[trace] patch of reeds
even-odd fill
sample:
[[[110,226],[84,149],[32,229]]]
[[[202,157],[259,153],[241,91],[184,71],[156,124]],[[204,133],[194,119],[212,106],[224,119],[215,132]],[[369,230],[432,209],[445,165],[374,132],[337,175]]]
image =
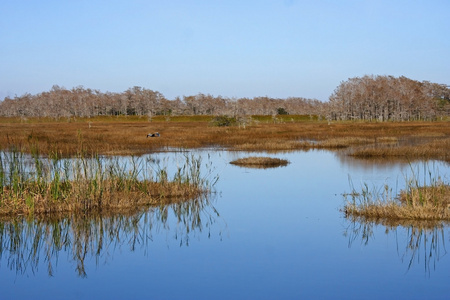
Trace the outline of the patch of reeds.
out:
[[[153,205],[195,198],[209,191],[213,183],[209,181],[207,176],[202,177],[200,173],[201,159],[193,156],[185,155],[185,164],[179,167],[171,179],[166,166],[162,166],[152,160],[138,157],[131,157],[126,163],[116,158],[95,155],[87,156],[81,153],[71,159],[63,159],[56,153],[44,158],[37,151],[29,155],[13,147],[8,151],[0,152],[0,215],[19,215],[48,214],[66,212],[86,212],[94,210],[103,211],[131,208],[142,205]]]
[[[419,185],[417,178],[415,176],[408,178],[406,188],[396,195],[392,192],[392,188],[386,185],[380,189],[374,188],[370,190],[368,185],[364,184],[360,192],[355,190],[348,194],[344,194],[346,200],[349,196],[352,200],[347,200],[344,206],[343,211],[348,218],[361,218],[369,220],[390,220],[390,222],[397,222],[401,220],[435,221],[437,220],[450,221],[450,185],[439,178],[438,179],[430,178],[430,184]]]
[[[266,157],[245,157],[247,158],[242,158],[229,162],[232,164],[242,166],[256,168],[270,168],[282,166],[286,166],[289,162],[288,160],[276,158]]]

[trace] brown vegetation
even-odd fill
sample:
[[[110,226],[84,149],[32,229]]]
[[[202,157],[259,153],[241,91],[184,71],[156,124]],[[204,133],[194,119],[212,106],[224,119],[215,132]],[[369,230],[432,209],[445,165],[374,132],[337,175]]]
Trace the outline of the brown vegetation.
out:
[[[291,114],[324,115],[324,103],[318,100],[298,97],[291,97],[283,99],[265,97],[245,98],[230,98],[201,94],[179,97],[170,101],[158,92],[136,86],[121,93],[103,93],[97,90],[87,89],[81,86],[73,88],[69,90],[55,85],[50,91],[35,95],[27,94],[12,99],[7,97],[4,101],[0,101],[0,116],[13,117],[43,117],[58,118],[81,117],[112,116],[142,116],[150,118],[157,116],[204,115],[228,115],[239,116],[259,114],[264,115]]]
[[[247,157],[245,158],[238,159],[229,163],[232,163],[230,164],[255,168],[269,168],[281,166],[286,166],[289,162],[288,160],[276,158],[266,157]]]
[[[30,145],[37,146],[44,155],[56,151],[63,156],[75,155],[81,143],[88,152],[113,155],[138,154],[181,148],[221,147],[226,149],[255,151],[260,150],[291,150],[321,148],[332,149],[352,148],[351,154],[358,157],[376,158],[439,159],[449,161],[449,151],[450,125],[449,121],[431,122],[340,122],[310,121],[308,117],[286,115],[275,118],[268,116],[256,116],[250,117],[233,126],[213,126],[213,116],[155,117],[150,122],[147,118],[131,117],[106,117],[69,119],[64,121],[57,121],[49,119],[29,119],[25,121],[18,118],[0,118],[0,147],[6,150],[9,145],[20,146],[24,151],[31,152]],[[162,135],[158,138],[147,138],[147,133],[157,131]],[[412,144],[408,145],[401,142],[410,140]]]
[[[374,121],[435,120],[450,116],[450,88],[446,85],[425,81],[421,82],[404,77],[382,76],[362,76],[349,79],[341,83],[330,97],[330,101],[326,102],[298,97],[290,97],[285,99],[264,97],[244,98],[230,98],[201,94],[179,97],[169,101],[159,92],[135,86],[121,93],[102,92],[78,86],[69,90],[55,85],[51,90],[34,95],[26,94],[12,99],[8,97],[0,102],[0,116],[11,117],[43,117],[58,118],[112,116],[141,116],[151,118],[155,116],[204,115],[228,116],[238,117],[254,115],[307,115],[321,119],[334,120],[367,120]]]
[[[380,159],[393,158],[402,159],[409,161],[425,158],[431,158],[450,162],[450,140],[449,136],[444,138],[440,138],[416,145],[408,145],[393,147],[374,147],[355,150],[349,155],[360,158],[369,158],[373,159],[382,158]]]
[[[178,168],[171,180],[166,166],[162,166],[156,161],[132,157],[128,160],[120,162],[115,158],[100,157],[96,155],[85,157],[81,150],[77,156],[70,160],[62,160],[53,152],[49,158],[42,158],[36,151],[30,156],[24,155],[20,150],[12,149],[6,152],[0,152],[0,215],[19,215],[58,214],[67,212],[86,213],[93,211],[113,211],[125,209],[133,209],[142,206],[167,204],[176,201],[194,199],[206,194],[214,183],[210,183],[206,176],[200,175],[201,159],[193,156],[185,155],[185,164]]]
[[[369,221],[380,220],[391,220],[388,222],[397,222],[397,220],[413,220],[434,221],[439,220],[450,221],[450,185],[441,181],[437,181],[431,185],[419,187],[416,180],[410,180],[406,189],[401,191],[397,197],[392,197],[391,192],[387,186],[385,188],[382,194],[378,194],[367,189],[366,185],[360,193],[355,191],[345,196],[352,196],[352,201],[348,201],[343,210],[346,216],[352,218],[363,218]]]
[[[106,180],[102,182],[96,182],[103,187],[101,191],[92,191],[89,182],[84,182],[84,184],[75,184],[71,182],[62,183],[60,188],[62,193],[57,200],[52,197],[51,190],[53,187],[51,181],[44,186],[39,186],[33,182],[23,187],[25,191],[18,193],[10,188],[4,187],[0,196],[1,200],[0,205],[0,216],[27,215],[52,215],[71,212],[82,213],[119,211],[126,210],[134,210],[140,207],[166,204],[194,199],[205,192],[200,186],[180,184],[173,182],[162,183],[149,181],[124,183],[118,180]],[[38,189],[44,189],[48,193],[40,193]],[[123,184],[128,185],[127,190],[122,186]]]
[[[366,76],[351,78],[346,81],[341,83],[330,97],[330,101],[328,107],[328,119],[339,120],[372,120],[385,121],[389,120],[393,121],[418,120],[433,120],[448,116],[450,112],[450,90],[448,85],[432,83],[427,81],[419,82],[405,77],[381,76]]]

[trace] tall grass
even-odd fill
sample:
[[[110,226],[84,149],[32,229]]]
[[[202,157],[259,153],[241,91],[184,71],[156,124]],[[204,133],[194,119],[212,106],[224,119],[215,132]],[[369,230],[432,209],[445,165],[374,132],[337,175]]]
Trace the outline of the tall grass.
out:
[[[160,165],[157,161],[133,156],[124,162],[124,158],[105,157],[95,154],[87,156],[85,152],[80,152],[74,157],[69,159],[63,158],[55,151],[46,157],[41,157],[37,150],[30,155],[24,153],[15,147],[11,147],[9,151],[0,151],[0,215],[38,214],[68,211],[86,212],[92,210],[124,209],[135,206],[165,203],[182,199],[191,199],[209,191],[217,178],[210,182],[210,174],[203,176],[200,171],[202,164],[201,158],[187,155],[183,164],[179,166],[172,178],[169,178],[167,167]]]
[[[429,171],[424,176],[423,183],[419,183],[419,172],[412,171],[412,175],[405,178],[406,182],[406,187],[397,194],[394,193],[392,187],[385,185],[381,188],[369,188],[368,184],[364,183],[360,191],[358,191],[352,187],[352,193],[344,194],[346,203],[343,210],[347,218],[359,218],[373,220],[385,219],[390,220],[417,220],[434,221],[439,220],[450,221],[450,184],[439,176],[434,175]]]

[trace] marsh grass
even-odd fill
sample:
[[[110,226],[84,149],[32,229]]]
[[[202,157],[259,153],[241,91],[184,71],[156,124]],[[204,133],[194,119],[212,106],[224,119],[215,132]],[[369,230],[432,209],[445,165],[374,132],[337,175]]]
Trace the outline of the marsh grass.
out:
[[[370,144],[374,143],[374,139],[373,138],[351,137],[343,137],[339,138],[331,138],[324,141],[319,142],[316,146],[318,148],[336,149],[337,148],[346,148],[355,145],[359,145]]]
[[[406,159],[410,161],[425,158],[430,158],[430,157],[444,161],[450,162],[450,138],[440,138],[418,145],[409,145],[394,147],[384,147],[370,148],[356,149],[350,153],[351,156],[359,158],[397,158]]]
[[[269,168],[282,166],[286,166],[289,162],[288,160],[276,158],[266,157],[255,157],[251,156],[253,157],[248,157],[235,160],[229,163],[236,165],[255,168]]]
[[[231,150],[262,151],[272,151],[322,149],[336,150],[355,147],[359,151],[367,147],[365,154],[354,152],[355,156],[363,158],[397,158],[404,157],[405,150],[394,142],[409,137],[421,137],[435,139],[442,154],[436,153],[436,147],[418,144],[414,155],[421,159],[441,159],[444,155],[445,145],[438,145],[440,141],[450,136],[450,127],[448,121],[432,122],[385,122],[381,123],[359,122],[332,122],[321,121],[309,116],[280,115],[278,116],[247,116],[243,122],[233,126],[212,126],[213,116],[156,116],[151,118],[127,116],[113,117],[80,118],[67,120],[37,119],[30,118],[25,121],[15,118],[0,118],[0,148],[6,150],[9,144],[18,145],[22,150],[31,153],[30,144],[36,144],[43,155],[56,151],[61,156],[72,156],[77,154],[79,135],[84,141],[84,145],[88,152],[106,155],[139,155],[155,151],[163,151],[174,148],[183,149],[189,148],[218,147]],[[145,136],[150,132],[159,132],[162,136],[157,139],[149,139]],[[377,154],[383,144],[387,146],[383,153]]]
[[[102,211],[124,209],[144,205],[154,205],[195,198],[209,191],[217,179],[209,180],[211,173],[203,177],[200,173],[202,162],[200,158],[185,154],[185,163],[178,167],[173,177],[169,178],[167,166],[162,166],[152,160],[138,157],[132,157],[124,163],[117,158],[103,157],[96,155],[87,156],[82,152],[70,159],[63,159],[56,152],[47,157],[41,157],[36,150],[30,156],[12,146],[9,151],[0,152],[0,215],[22,215],[51,214],[65,212],[78,212],[85,213],[93,210]]]
[[[406,179],[406,188],[397,195],[393,193],[392,188],[386,185],[381,188],[371,188],[365,183],[359,192],[355,190],[348,194],[344,194],[346,201],[343,210],[347,218],[361,218],[371,220],[388,220],[395,222],[402,220],[431,221],[450,221],[450,185],[440,178],[434,179],[429,172],[430,179],[428,184],[420,185],[417,176],[413,173],[412,177]]]

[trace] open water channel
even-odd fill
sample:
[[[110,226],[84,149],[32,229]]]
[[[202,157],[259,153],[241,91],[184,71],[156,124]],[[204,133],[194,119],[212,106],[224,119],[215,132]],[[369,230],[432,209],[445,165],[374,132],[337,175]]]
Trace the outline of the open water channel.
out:
[[[213,174],[220,175],[211,197],[192,202],[175,204],[127,215],[80,217],[58,220],[0,221],[0,299],[450,299],[450,232],[447,226],[425,229],[411,225],[406,227],[392,227],[376,224],[351,223],[340,210],[345,202],[343,194],[366,184],[377,189],[387,184],[396,192],[405,186],[406,177],[414,171],[419,179],[439,176],[448,179],[450,175],[450,165],[439,162],[400,163],[357,160],[335,152],[315,151],[268,154],[203,150],[194,152],[214,165]],[[269,169],[244,168],[228,164],[234,159],[255,155],[284,158],[290,161],[289,166]],[[174,165],[184,153],[158,153],[150,156]]]

